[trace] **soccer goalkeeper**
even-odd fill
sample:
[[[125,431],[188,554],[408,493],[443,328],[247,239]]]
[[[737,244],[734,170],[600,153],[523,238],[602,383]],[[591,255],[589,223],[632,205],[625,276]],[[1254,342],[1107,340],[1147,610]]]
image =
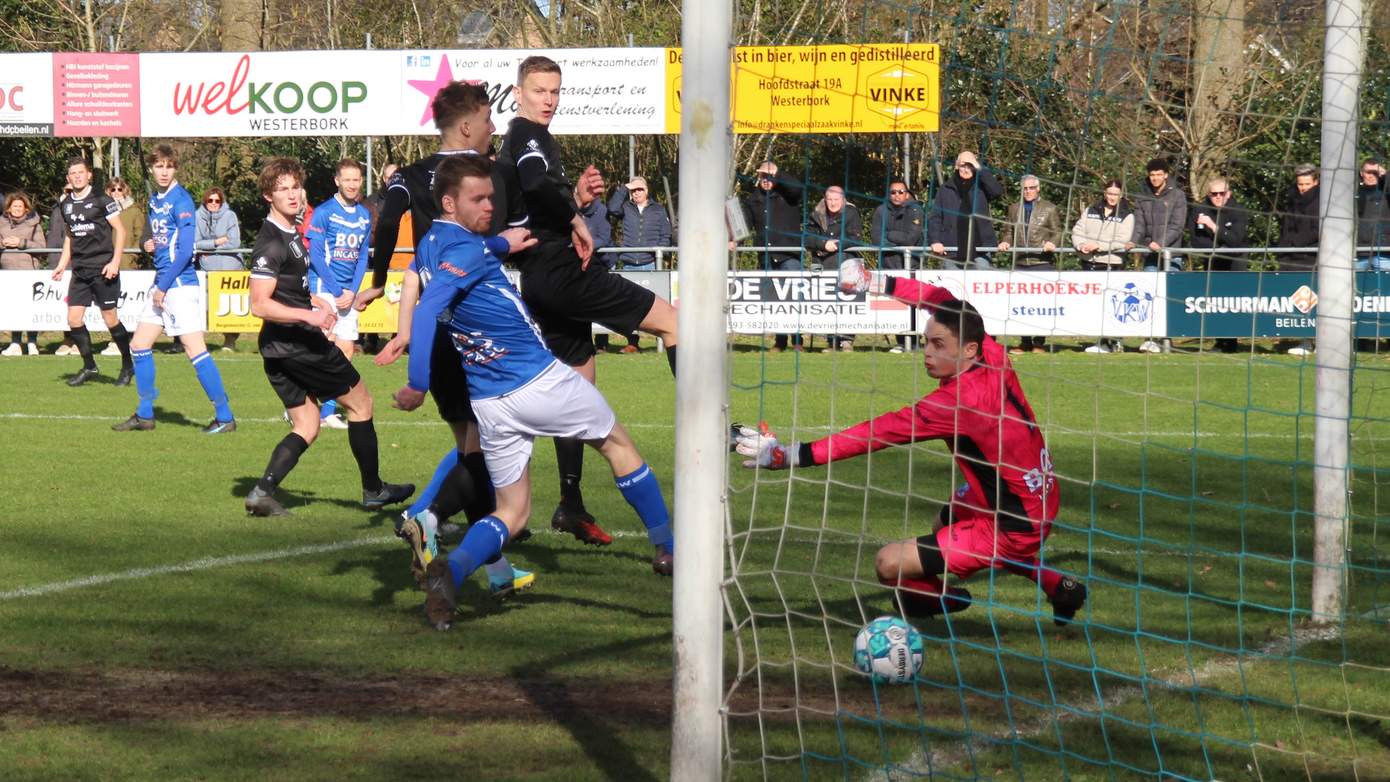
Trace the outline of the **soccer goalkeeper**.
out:
[[[1047,446],[1004,348],[985,332],[981,315],[968,303],[959,301],[946,289],[907,278],[867,272],[858,260],[842,265],[840,283],[842,290],[891,296],[906,304],[925,308],[932,314],[924,335],[924,362],[929,375],[940,382],[938,388],[912,405],[879,416],[814,442],[783,445],[767,430],[741,429],[736,446],[745,467],[771,469],[821,465],[889,447],[929,439],[943,439],[952,451],[964,481],[940,515],[932,534],[884,545],[876,555],[876,572],[881,583],[894,588],[904,614],[925,618],[968,608],[970,592],[960,587],[944,588],[945,573],[962,580],[984,569],[1002,569],[1028,577],[1040,585],[1053,606],[1055,623],[1062,625],[1070,622],[1087,598],[1084,584],[1040,564],[1038,554],[1058,511],[1060,497]]]

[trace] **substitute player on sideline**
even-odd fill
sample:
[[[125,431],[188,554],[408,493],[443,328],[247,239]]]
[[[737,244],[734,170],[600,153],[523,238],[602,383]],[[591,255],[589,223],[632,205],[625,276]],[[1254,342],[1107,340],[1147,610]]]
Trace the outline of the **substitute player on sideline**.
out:
[[[473,570],[499,553],[507,541],[526,526],[530,511],[529,463],[535,436],[574,437],[598,449],[610,463],[619,489],[640,517],[656,550],[651,566],[658,574],[670,575],[673,563],[670,519],[658,481],[596,387],[554,357],[502,269],[500,257],[532,244],[526,229],[509,229],[497,237],[483,238],[492,216],[490,162],[472,155],[448,160],[436,171],[436,189],[444,218],[436,223],[417,255],[421,274],[431,277],[416,314],[408,384],[394,395],[397,406],[407,411],[420,407],[428,388],[435,319],[446,313],[450,318],[450,333],[467,375],[485,456],[496,492],[496,511],[474,524],[450,557],[433,559],[427,568],[426,615],[437,629],[448,629],[454,613],[456,589]]]
[[[364,507],[375,510],[410,497],[415,486],[382,483],[378,470],[378,444],[372,417],[372,399],[363,381],[343,353],[324,336],[334,327],[336,316],[333,308],[314,309],[307,282],[307,252],[293,223],[300,206],[303,171],[296,160],[275,157],[260,171],[259,189],[270,210],[256,238],[250,281],[250,305],[252,314],[264,320],[258,341],[266,376],[288,412],[293,428],[275,448],[264,473],[244,502],[248,513],[259,516],[281,516],[289,513],[274,497],[274,492],[319,433],[318,400],[337,399],[348,412],[348,441],[360,472]]]
[[[545,341],[554,355],[592,383],[595,378],[595,353],[591,324],[597,322],[616,333],[629,334],[641,330],[660,338],[667,347],[667,356],[673,375],[676,368],[677,329],[675,309],[653,292],[598,265],[588,265],[594,247],[562,165],[560,151],[548,128],[558,108],[562,70],[552,59],[533,55],[520,62],[514,94],[519,107],[498,154],[498,164],[515,169],[515,177],[538,245],[510,259],[521,272],[521,295],[542,329]],[[590,528],[602,532],[585,508],[581,491],[583,443],[557,439],[555,444],[560,480],[560,503],[552,517],[552,527],[569,530],[587,543],[606,545],[612,541],[606,533],[585,538],[579,532]],[[596,169],[587,169],[580,186],[591,186]]]
[[[52,274],[52,280],[60,281],[70,263],[73,269],[67,295],[68,336],[76,346],[83,360],[83,368],[66,382],[70,387],[80,386],[100,374],[93,356],[90,334],[84,322],[86,308],[95,303],[122,357],[122,367],[115,382],[119,386],[128,385],[133,377],[129,332],[119,320],[117,312],[121,291],[119,272],[121,257],[126,238],[124,227],[119,218],[120,206],[109,196],[92,187],[93,172],[85,157],[71,157],[67,161],[66,179],[71,191],[59,201],[59,211],[65,226],[64,240],[58,263]]]
[[[352,358],[358,333],[358,313],[352,306],[367,268],[370,248],[371,216],[365,205],[359,203],[364,177],[364,168],[357,160],[345,158],[336,163],[334,180],[337,190],[333,196],[313,210],[307,233],[310,266],[309,287],[314,296],[333,306],[338,316],[332,332],[333,342],[348,359]],[[320,410],[321,427],[346,430],[347,426],[336,414],[336,401],[326,400]]]
[[[207,312],[205,297],[194,267],[195,204],[191,196],[176,179],[177,157],[171,145],[158,144],[146,160],[156,189],[150,196],[147,205],[147,220],[151,237],[156,278],[146,297],[145,304],[131,346],[138,400],[136,412],[126,420],[111,427],[117,431],[146,431],[155,429],[154,402],[158,396],[152,347],[161,333],[177,337],[214,409],[214,420],[201,430],[208,435],[235,431],[236,425],[218,367],[207,350],[205,339]]]
[[[437,322],[430,371],[430,392],[441,416],[452,428],[457,446],[444,455],[429,483],[398,521],[398,535],[407,541],[413,553],[412,569],[423,587],[425,568],[438,552],[437,536],[441,523],[462,510],[471,523],[494,511],[493,491],[480,448],[476,419],[472,410],[465,376],[446,325]],[[445,147],[464,155],[486,155],[494,130],[488,93],[480,85],[453,82],[441,89],[432,100],[432,111]],[[377,365],[386,366],[398,359],[409,345],[414,310],[429,275],[421,276],[418,253],[404,274],[398,321],[398,333],[376,356]],[[501,598],[534,585],[535,575],[512,566],[505,556],[486,564],[491,595]],[[488,234],[498,234],[509,224],[524,225],[525,213],[495,206]],[[497,193],[504,192],[505,184],[498,181],[496,168],[492,179]],[[519,198],[509,202],[519,207]]]
[[[1004,348],[986,333],[979,312],[943,288],[907,278],[866,272],[861,261],[846,261],[841,270],[841,289],[891,296],[908,305],[926,308],[932,314],[923,339],[925,367],[940,386],[912,406],[889,412],[816,441],[783,446],[768,432],[744,428],[738,438],[736,452],[749,458],[744,467],[774,469],[820,465],[919,440],[940,438],[947,444],[965,481],[942,511],[932,534],[884,545],[875,556],[879,582],[894,588],[904,614],[925,618],[968,608],[971,597],[965,588],[944,588],[943,574],[963,579],[982,570],[1003,569],[1038,582],[1052,605],[1056,624],[1069,623],[1087,599],[1084,584],[1040,564],[1038,555],[1059,509],[1060,495],[1047,446]]]

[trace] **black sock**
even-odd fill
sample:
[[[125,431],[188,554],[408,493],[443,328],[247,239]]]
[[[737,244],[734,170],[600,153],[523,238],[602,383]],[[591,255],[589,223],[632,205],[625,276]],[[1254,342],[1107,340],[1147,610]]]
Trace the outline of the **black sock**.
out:
[[[351,451],[358,464],[363,491],[376,492],[381,490],[382,482],[379,476],[379,464],[378,443],[372,418],[365,421],[348,421],[348,438]]]
[[[130,349],[131,335],[124,325],[119,322],[110,328],[110,333],[122,356],[122,368],[128,370],[133,368],[133,364]]]
[[[560,504],[568,509],[582,512],[585,510],[581,488],[584,443],[580,440],[571,438],[555,438],[554,443],[560,480]]]
[[[666,349],[666,355],[673,378],[676,374],[677,366],[677,346],[671,346]]]
[[[288,473],[294,468],[299,458],[307,449],[309,445],[299,434],[292,432],[284,437],[274,449],[264,474],[257,483],[256,487],[267,493],[272,493]]]
[[[494,512],[496,508],[495,493],[482,451],[463,455],[460,462],[470,475],[475,489],[475,496],[473,502],[463,507],[469,521],[475,521]]]
[[[83,360],[84,368],[89,369],[97,369],[92,350],[90,335],[86,326],[82,325],[68,330],[69,337],[77,348]]]
[[[442,522],[476,503],[477,488],[472,475],[463,462],[461,455],[459,462],[455,464],[447,474],[430,508],[438,520]],[[470,513],[468,517],[469,521],[476,521]]]

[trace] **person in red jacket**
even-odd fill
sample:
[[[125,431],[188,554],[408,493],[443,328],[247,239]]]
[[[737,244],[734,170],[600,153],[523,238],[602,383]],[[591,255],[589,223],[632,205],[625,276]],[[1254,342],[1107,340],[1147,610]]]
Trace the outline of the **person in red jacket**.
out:
[[[971,599],[968,590],[943,585],[945,573],[962,580],[982,570],[1001,569],[1024,576],[1039,584],[1052,604],[1057,625],[1069,623],[1087,599],[1083,583],[1041,564],[1038,555],[1059,509],[1060,494],[1046,442],[1004,348],[985,332],[981,316],[970,303],[959,301],[947,289],[906,278],[866,272],[859,261],[847,261],[841,271],[841,289],[891,296],[908,305],[922,307],[932,313],[922,341],[927,372],[940,386],[916,403],[863,422],[814,442],[783,445],[765,428],[740,430],[735,451],[748,458],[744,467],[771,469],[817,466],[924,439],[943,439],[951,450],[963,481],[941,512],[932,534],[886,544],[876,554],[876,572],[881,583],[894,588],[904,615],[924,618],[967,608]]]

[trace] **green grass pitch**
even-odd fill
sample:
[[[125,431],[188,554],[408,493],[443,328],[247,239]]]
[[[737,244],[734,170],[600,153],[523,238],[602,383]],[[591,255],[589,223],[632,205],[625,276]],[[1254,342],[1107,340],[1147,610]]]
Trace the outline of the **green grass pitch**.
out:
[[[857,627],[891,607],[871,568],[881,543],[923,533],[953,486],[948,453],[934,442],[825,467],[777,474],[730,469],[729,556],[738,577],[725,585],[729,776],[739,779],[1390,779],[1390,652],[1381,608],[1390,602],[1383,503],[1390,376],[1382,359],[1366,355],[1356,376],[1349,620],[1337,635],[1307,625],[1311,577],[1313,384],[1312,366],[1276,356],[1100,356],[1061,352],[1016,360],[1061,477],[1063,514],[1045,550],[1049,563],[1087,580],[1093,597],[1075,626],[1059,629],[1031,583],[1010,574],[969,580],[977,605],[949,621],[922,622],[928,657],[916,686],[875,688],[848,667]],[[0,437],[5,490],[0,495],[0,775],[5,780],[663,779],[669,773],[671,582],[650,574],[648,544],[597,455],[587,457],[586,499],[617,541],[607,549],[586,548],[547,529],[556,494],[551,446],[536,448],[535,538],[507,552],[539,577],[534,591],[495,605],[476,576],[465,590],[453,632],[428,629],[403,546],[390,534],[392,514],[364,512],[344,432],[325,431],[281,489],[296,516],[273,521],[245,517],[240,502],[285,428],[255,356],[216,354],[240,422],[238,433],[210,438],[197,430],[212,414],[184,357],[158,355],[160,420],[156,432],[116,434],[108,426],[132,412],[135,391],[97,382],[74,390],[62,385],[76,358],[0,358]],[[741,346],[731,356],[733,418],[768,421],[785,439],[808,439],[913,401],[930,387],[917,357],[884,353],[769,355]],[[663,358],[651,352],[600,359],[600,385],[671,492],[674,389]],[[356,360],[376,399],[384,479],[424,483],[451,438],[428,406],[408,415],[387,406],[404,373]],[[714,497],[705,524],[727,523]]]

